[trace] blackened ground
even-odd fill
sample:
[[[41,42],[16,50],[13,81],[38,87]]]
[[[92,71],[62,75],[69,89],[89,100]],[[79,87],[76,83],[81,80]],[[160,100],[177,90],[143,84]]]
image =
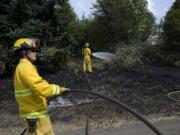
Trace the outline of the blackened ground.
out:
[[[151,115],[157,115],[166,116],[179,115],[180,110],[180,106],[171,101],[167,97],[167,92],[177,91],[180,84],[180,69],[172,67],[146,66],[142,66],[130,71],[126,70],[114,69],[107,68],[100,71],[95,71],[89,75],[92,85],[94,91],[113,97],[120,100],[139,112],[146,116]],[[13,94],[13,86],[12,79],[5,79],[0,81],[0,113],[2,114],[0,118],[1,121],[0,126],[1,127],[11,126],[8,123],[13,121],[15,127],[21,123],[19,121],[15,121],[15,117],[11,118],[8,116],[6,119],[3,114],[10,114],[10,116],[17,116],[17,108]],[[65,86],[75,90],[75,89],[82,90],[88,90],[90,89],[84,74],[80,72],[76,74],[72,73],[68,73],[64,71],[61,71],[55,74],[48,74],[42,76],[46,79],[51,83],[60,84],[61,86]],[[118,117],[129,118],[130,115],[125,110],[120,107],[115,106],[106,101],[95,98],[94,115],[92,119],[95,121],[99,121],[102,123],[104,117],[108,118],[113,116],[117,118]],[[53,115],[53,122],[56,122],[56,120],[60,120],[68,123],[77,124],[80,118],[84,117],[89,110],[90,105],[83,105],[70,108],[59,109],[61,110],[56,112],[62,115]],[[72,101],[76,99],[87,98],[87,95],[79,94],[64,95],[63,98],[67,98]]]
[[[91,81],[93,90],[119,99],[134,108],[141,112],[146,114],[158,112],[165,112],[167,113],[173,111],[179,111],[179,106],[176,105],[167,98],[167,93],[169,92],[178,90],[177,88],[180,84],[180,69],[169,67],[142,66],[131,71],[115,69],[105,69],[101,71],[95,71],[88,76]],[[61,86],[65,86],[73,89],[86,90],[90,90],[88,83],[85,76],[83,72],[79,72],[78,74],[69,73],[61,71],[59,73],[46,75],[42,76],[46,79],[51,83],[60,84]],[[14,103],[13,88],[13,83],[11,78],[9,79],[5,79],[0,81],[0,90],[1,88],[0,97],[0,103],[5,102],[9,104]]]
[[[100,71],[95,71],[89,75],[92,85],[94,91],[102,93],[118,99],[127,104],[141,113],[145,114],[158,113],[166,113],[166,114],[174,112],[180,112],[179,106],[167,98],[167,93],[169,92],[178,90],[177,87],[180,83],[180,70],[176,68],[170,67],[143,66],[135,69],[132,71],[113,69],[108,69]],[[76,75],[60,72],[59,74],[48,76],[44,76],[51,82],[60,83],[61,85],[72,88],[72,89],[89,90],[88,84],[86,79],[83,73],[80,73]],[[73,97],[76,98],[77,96]]]

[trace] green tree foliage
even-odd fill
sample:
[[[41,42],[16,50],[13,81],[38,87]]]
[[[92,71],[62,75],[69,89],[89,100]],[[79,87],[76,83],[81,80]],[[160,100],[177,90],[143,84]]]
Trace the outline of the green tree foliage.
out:
[[[11,28],[11,24],[9,23],[8,18],[9,8],[10,0],[2,0],[0,3],[0,21],[1,19],[0,24],[0,30],[1,28],[0,35],[0,42],[1,40],[0,44],[3,45],[8,42],[8,35],[7,35]]]
[[[52,17],[51,28],[53,36],[52,34],[52,36],[57,38],[53,38],[51,41],[55,43],[58,48],[64,48],[69,47],[74,44],[74,41],[72,37],[73,35],[73,29],[71,25],[72,23],[76,21],[76,16],[72,9],[72,8],[67,1],[61,6],[55,6],[55,13]],[[57,27],[52,27],[55,26]]]
[[[147,8],[147,1],[145,0],[97,0],[96,4],[94,6],[94,21],[90,25],[89,34],[92,40],[92,44],[96,44],[97,49],[110,49],[114,48],[113,44],[120,42],[130,43],[136,41],[134,42],[138,42],[145,41],[151,32],[154,22],[154,18],[152,14]]]
[[[13,0],[2,0],[0,3],[0,29],[1,27],[0,36],[0,46],[5,52],[7,55],[8,50],[12,47],[14,43],[18,38],[25,37],[38,38],[48,47],[54,47],[58,49],[63,49],[67,52],[66,50],[74,46],[75,43],[78,44],[78,42],[73,29],[75,27],[71,24],[76,24],[76,16],[68,0]],[[60,52],[56,53],[58,58],[61,58],[58,56],[64,56],[63,51],[58,51]],[[4,61],[4,55],[0,54],[0,61]],[[6,60],[8,57],[6,54],[5,58]],[[62,58],[58,60],[61,61]]]
[[[73,11],[67,0],[62,3],[58,3],[58,1],[52,0],[46,1],[48,0],[37,0],[33,1],[27,0],[15,0],[11,2],[9,14],[9,19],[15,26],[15,28],[9,33],[9,37],[13,38],[11,39],[16,39],[23,36],[26,37],[34,37],[39,38],[45,40],[47,45],[59,47],[59,48],[64,47],[69,44],[70,44],[68,40],[64,41],[63,39],[65,38],[69,39],[68,34],[71,33],[70,23],[76,19],[76,16]]]
[[[53,46],[60,47],[58,48],[64,47],[72,42],[68,36],[71,36],[72,31],[71,24],[72,22],[76,21],[76,16],[70,5],[68,0],[32,0],[34,1],[28,0],[4,0],[0,2],[0,11],[1,9],[0,16],[1,21],[0,23],[1,31],[0,35],[1,43],[4,42],[4,44],[8,44],[8,41],[11,41],[11,46],[16,39],[22,37],[34,37],[42,39]]]
[[[165,41],[168,46],[171,46],[172,49],[178,49],[180,52],[180,46],[179,48],[180,42],[180,1],[178,0],[176,0],[170,10],[168,11],[164,21],[163,28],[164,35],[163,36]]]
[[[86,18],[83,15],[82,19],[78,19],[69,3],[69,0],[0,0],[0,29],[1,27],[0,36],[0,47],[6,52],[0,55],[0,60],[7,58],[8,57],[4,55],[8,50],[18,38],[25,37],[39,38],[44,44],[48,48],[54,48],[60,51],[52,51],[53,55],[53,59],[58,58],[54,62],[67,60],[65,54],[69,54],[69,52],[75,56],[82,56],[81,51],[82,47],[85,42],[89,42],[92,46],[92,50],[105,50],[114,49],[117,44],[121,42],[129,43],[134,42],[138,42],[145,41],[151,31],[154,22],[154,18],[147,8],[147,4],[146,0],[97,0],[94,6],[94,12],[92,17]],[[53,65],[52,59],[50,59],[50,63]]]
[[[90,41],[90,37],[88,37],[88,33],[89,27],[88,27],[91,22],[90,20],[91,20],[90,18],[86,18],[83,14],[82,19],[77,19],[77,21],[72,23],[71,22],[73,37],[74,39],[75,37],[74,44],[72,47],[71,45],[71,49],[75,52],[73,53],[79,56],[82,56],[82,49],[84,45],[85,42],[89,42]]]

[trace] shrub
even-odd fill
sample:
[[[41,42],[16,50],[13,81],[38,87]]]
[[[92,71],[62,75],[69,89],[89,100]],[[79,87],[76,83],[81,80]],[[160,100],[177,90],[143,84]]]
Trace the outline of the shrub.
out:
[[[47,48],[44,52],[43,57],[41,57],[39,62],[37,63],[40,65],[40,69],[45,70],[52,72],[56,72],[58,70],[66,68],[67,64],[67,63],[69,60],[69,56],[70,54],[68,50],[66,49],[57,49],[53,47],[49,48]]]
[[[117,59],[115,59],[113,63],[119,67],[119,68],[130,69],[131,69],[136,66],[140,64],[142,64],[141,58],[142,56],[142,48],[140,47],[120,47],[122,48],[118,48],[116,52],[116,55]]]
[[[75,61],[70,61],[67,63],[67,67],[68,71],[72,72],[77,75],[79,75],[77,74],[81,71],[83,71],[82,66],[83,65]]]
[[[142,60],[144,64],[157,64],[155,65],[163,64],[167,64],[166,57],[165,59],[165,54],[162,47],[160,46],[154,46],[150,45],[152,46],[147,46],[143,48],[142,53]]]
[[[131,69],[137,66],[142,64],[159,65],[164,65],[166,66],[179,65],[177,64],[180,59],[180,55],[178,53],[172,52],[173,53],[168,52],[164,46],[152,46],[146,45],[136,46],[132,46],[126,45],[128,46],[119,47],[116,51],[116,57],[117,57],[113,62],[114,66],[119,67],[117,68]]]

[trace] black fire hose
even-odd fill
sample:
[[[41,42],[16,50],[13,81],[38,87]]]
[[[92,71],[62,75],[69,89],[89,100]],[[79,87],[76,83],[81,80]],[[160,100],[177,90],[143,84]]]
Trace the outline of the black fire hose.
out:
[[[86,121],[85,128],[85,135],[89,135],[89,120],[93,115],[94,101],[94,95],[92,98],[92,102],[88,110]],[[85,71],[84,74],[89,87],[90,91],[93,91],[92,84],[90,79],[87,73]]]
[[[114,103],[121,106],[135,116],[145,124],[155,133],[157,134],[155,135],[163,135],[152,123],[145,118],[139,113],[135,111],[130,107],[118,100],[107,96],[103,95],[99,93],[90,91],[78,90],[73,90],[65,92],[68,94],[69,93],[82,93],[94,95],[102,98],[112,102],[113,103]],[[48,100],[48,103],[52,100],[58,97],[57,95],[56,97],[54,97]]]

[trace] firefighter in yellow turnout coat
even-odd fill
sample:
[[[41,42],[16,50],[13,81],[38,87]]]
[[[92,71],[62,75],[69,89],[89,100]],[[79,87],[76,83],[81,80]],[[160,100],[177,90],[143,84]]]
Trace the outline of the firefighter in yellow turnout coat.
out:
[[[89,43],[86,43],[84,49],[83,48],[84,59],[83,68],[84,72],[92,72],[91,62],[91,58],[90,57],[91,55],[91,51],[89,47]]]
[[[44,80],[42,78],[38,73],[36,68],[33,64],[33,61],[37,60],[36,59],[36,54],[37,56],[36,49],[37,47],[34,40],[25,38],[21,38],[15,42],[14,47],[15,54],[17,53],[20,58],[19,63],[16,68],[15,72],[14,79],[15,97],[19,108],[20,117],[24,120],[25,120],[26,126],[27,131],[26,129],[25,135],[54,135],[53,129],[48,115],[47,108],[47,104],[46,97],[55,96],[53,95],[58,95],[69,89],[68,88],[60,87],[59,85],[51,84]]]

